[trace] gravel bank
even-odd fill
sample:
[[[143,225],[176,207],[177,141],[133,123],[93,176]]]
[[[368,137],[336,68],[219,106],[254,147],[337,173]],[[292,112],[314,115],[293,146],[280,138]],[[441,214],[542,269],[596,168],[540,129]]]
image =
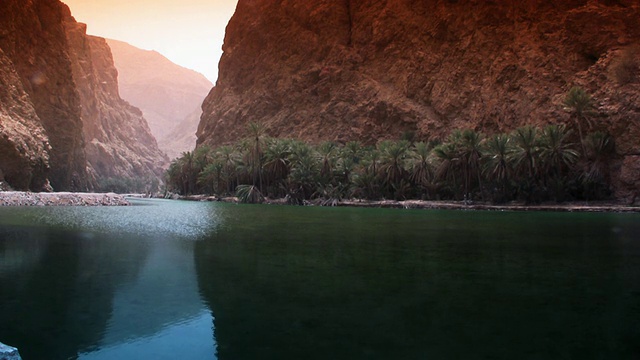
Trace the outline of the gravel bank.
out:
[[[66,192],[40,193],[9,191],[0,192],[0,206],[126,206],[131,204],[122,196],[114,193],[76,193]]]

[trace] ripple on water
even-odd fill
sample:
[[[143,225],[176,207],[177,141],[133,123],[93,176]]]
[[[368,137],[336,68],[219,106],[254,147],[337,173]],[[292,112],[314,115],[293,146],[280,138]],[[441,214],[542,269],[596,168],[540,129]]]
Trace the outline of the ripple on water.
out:
[[[188,239],[199,239],[214,230],[221,221],[220,212],[216,204],[210,203],[149,199],[129,199],[133,206],[121,207],[56,207],[42,208],[43,211],[38,214],[36,220],[40,225],[57,226],[82,230],[86,229],[86,237],[90,239],[93,233],[120,233],[155,238],[176,237]]]

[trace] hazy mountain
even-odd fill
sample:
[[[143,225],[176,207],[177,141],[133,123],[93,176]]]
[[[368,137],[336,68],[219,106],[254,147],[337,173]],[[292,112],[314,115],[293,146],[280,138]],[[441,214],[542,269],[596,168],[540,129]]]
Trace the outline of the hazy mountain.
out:
[[[152,133],[158,141],[160,148],[168,154],[170,158],[176,157],[183,151],[191,150],[195,147],[197,123],[193,121],[194,113],[199,118],[201,112],[200,108],[203,100],[214,85],[201,74],[195,71],[179,66],[157,52],[139,49],[124,42],[108,39],[108,43],[111,48],[118,74],[120,95],[133,105],[141,109],[149,124]]]

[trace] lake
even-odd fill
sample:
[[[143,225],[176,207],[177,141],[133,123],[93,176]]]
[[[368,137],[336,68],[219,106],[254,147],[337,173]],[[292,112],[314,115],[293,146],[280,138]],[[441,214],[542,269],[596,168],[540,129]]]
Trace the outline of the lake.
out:
[[[0,208],[0,341],[18,347],[24,359],[512,359],[640,359],[640,214],[497,212],[299,207],[134,199],[131,207],[66,207]]]

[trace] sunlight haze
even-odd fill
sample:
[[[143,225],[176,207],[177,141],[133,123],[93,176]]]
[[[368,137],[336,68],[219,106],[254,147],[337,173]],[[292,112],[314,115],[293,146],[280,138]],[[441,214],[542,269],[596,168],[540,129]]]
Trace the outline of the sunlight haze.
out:
[[[218,62],[222,52],[225,28],[235,9],[237,0],[185,0],[178,2],[174,0],[62,0],[70,7],[72,14],[78,22],[87,23],[87,34],[124,41],[142,49],[157,51],[179,65],[198,71],[215,83],[218,70]]]

